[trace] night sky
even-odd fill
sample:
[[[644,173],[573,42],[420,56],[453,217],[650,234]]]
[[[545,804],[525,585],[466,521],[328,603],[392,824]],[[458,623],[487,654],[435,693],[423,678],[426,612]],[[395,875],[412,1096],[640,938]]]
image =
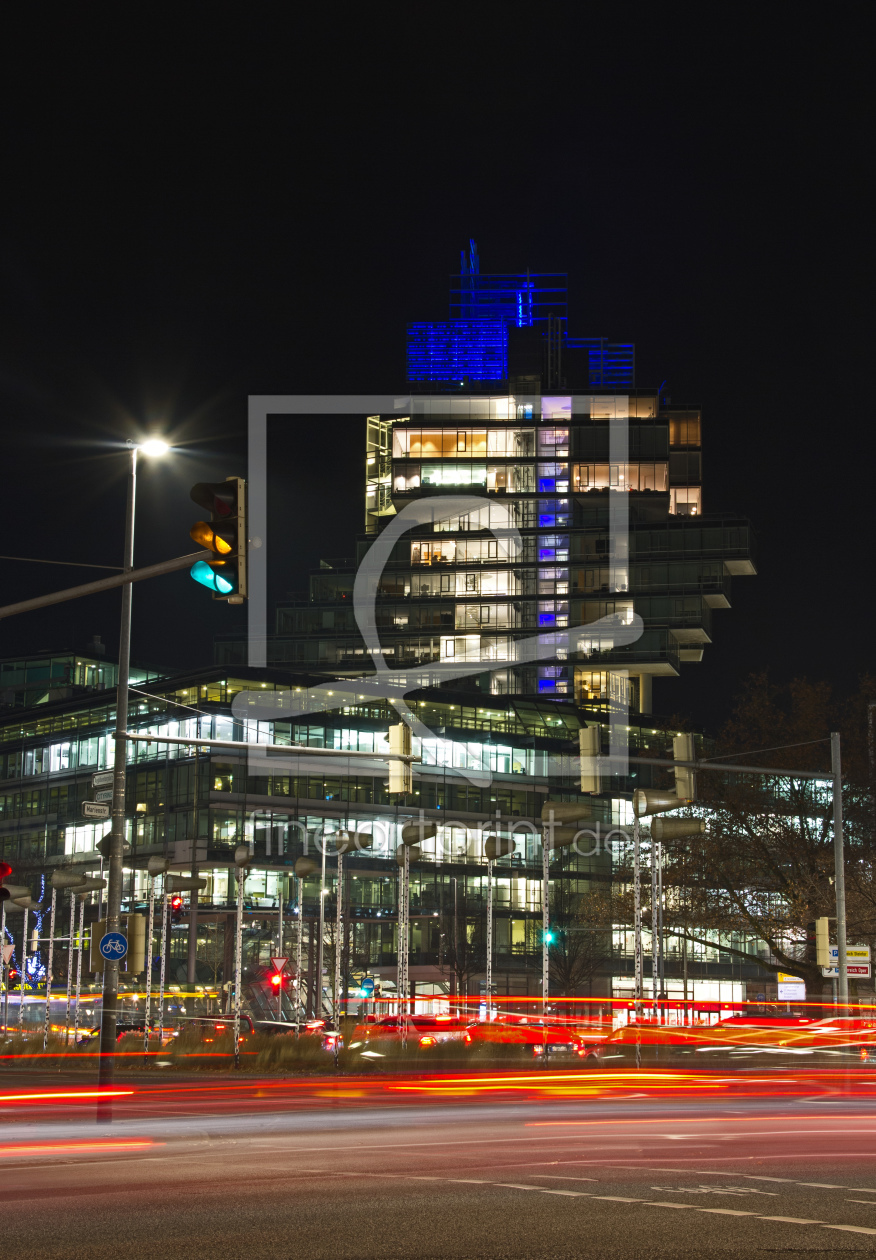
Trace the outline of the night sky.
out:
[[[749,515],[759,536],[758,578],[736,580],[733,611],[715,614],[716,644],[676,682],[655,687],[655,705],[714,727],[747,673],[766,667],[778,681],[801,673],[849,686],[871,664],[872,426],[872,68],[866,57],[866,7],[852,4],[819,11],[793,6],[581,5],[578,20],[539,7],[485,6],[473,12],[385,7],[354,17],[345,5],[318,19],[283,19],[280,7],[60,6],[4,23],[1,221],[5,554],[118,564],[122,546],[124,438],[161,430],[178,446],[172,460],[141,468],[137,564],[185,553],[197,511],[187,496],[192,483],[245,473],[246,395],[254,393],[393,391],[403,389],[405,321],[446,316],[448,278],[470,236],[478,242],[484,271],[568,270],[572,333],[636,341],[639,386],[666,384],[673,403],[704,407],[705,511]],[[299,591],[319,557],[349,554],[362,522],[363,424],[349,418],[334,430],[301,425],[271,447],[277,498],[271,517],[272,590]],[[190,668],[212,661],[212,634],[246,624],[182,573],[134,588],[135,660]],[[0,655],[83,647],[96,632],[115,650],[119,597],[116,593],[3,622]],[[90,571],[1,562],[5,603],[88,579]]]

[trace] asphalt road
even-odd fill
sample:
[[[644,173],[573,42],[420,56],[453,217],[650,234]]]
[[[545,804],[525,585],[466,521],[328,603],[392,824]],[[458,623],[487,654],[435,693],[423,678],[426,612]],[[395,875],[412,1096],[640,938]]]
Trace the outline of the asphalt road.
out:
[[[220,1260],[242,1257],[461,1258],[683,1257],[869,1253],[876,1251],[876,1100],[822,1091],[803,1098],[671,1100],[630,1092],[608,1100],[585,1096],[485,1103],[479,1095],[393,1105],[345,1091],[340,1083],[305,1106],[280,1106],[268,1095],[256,1113],[245,1107],[188,1110],[156,1095],[109,1126],[97,1126],[87,1108],[31,1122],[31,1108],[4,1107],[0,1124],[0,1223],[9,1257],[107,1260],[135,1256]]]

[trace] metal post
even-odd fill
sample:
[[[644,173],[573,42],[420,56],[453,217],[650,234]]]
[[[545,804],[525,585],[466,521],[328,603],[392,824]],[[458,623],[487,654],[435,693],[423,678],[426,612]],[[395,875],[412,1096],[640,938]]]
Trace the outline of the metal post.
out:
[[[548,938],[550,918],[549,909],[549,874],[550,852],[547,833],[543,831],[542,841],[543,845],[542,913],[542,1012],[543,1020],[547,1019],[547,1008],[549,993],[549,942]]]
[[[68,942],[68,959],[65,1016],[65,1050],[69,1044],[69,1028],[73,972],[74,963],[73,958],[75,923],[75,893],[71,891],[70,898],[69,931]]]
[[[6,932],[6,904],[4,900],[0,909],[0,975],[3,981],[3,1026],[4,1036],[8,1036],[8,1001],[9,967],[5,960]]]
[[[641,1015],[641,1003],[643,996],[643,963],[641,885],[640,832],[640,822],[636,816],[633,826],[633,874],[634,896],[634,979],[637,1020]]]
[[[487,859],[487,913],[486,936],[486,985],[488,1020],[492,1020],[493,1015],[492,996],[493,946],[493,860]]]
[[[108,866],[106,932],[119,932],[121,928],[122,869],[125,834],[125,814],[127,742],[119,737],[127,731],[128,718],[132,585],[126,582],[122,589],[116,712],[112,812]],[[98,1088],[107,1091],[113,1082],[119,976],[118,960],[106,960],[104,966],[99,1055]],[[123,571],[133,570],[137,458],[137,447],[132,444],[127,490],[123,564]],[[98,1099],[97,1122],[110,1122],[112,1117],[110,1098]]]
[[[840,733],[832,732],[830,737],[831,743],[831,769],[833,777],[833,809],[835,876],[838,959],[838,994],[840,1013],[847,1014],[848,1000],[847,944],[844,864],[844,849]]]
[[[45,1053],[47,1049],[50,1027],[50,1011],[52,976],[57,896],[57,891],[53,885],[51,904],[48,953],[46,975],[46,993],[43,1048]]]
[[[154,923],[155,891],[155,876],[149,876],[149,904],[146,940],[146,993],[144,1015],[144,1056],[148,1056],[151,1013],[152,979],[152,958]]]
[[[665,993],[665,948],[664,925],[664,902],[663,873],[664,851],[662,843],[657,843],[658,870],[658,939],[659,961],[659,979],[661,995]],[[666,1016],[666,1009],[664,1005],[661,1009],[661,1022],[665,1022]]]
[[[410,850],[408,845],[403,844],[403,861],[399,869],[397,951],[397,1015],[402,1021],[402,1047],[406,1050],[409,1006],[409,900]]]
[[[189,896],[189,918],[187,964],[187,984],[192,987],[196,982],[197,943],[198,921],[198,889],[196,884],[191,890]],[[197,858],[197,850],[199,831],[200,745],[195,744],[194,782],[193,827],[191,877],[196,881],[199,873]],[[197,718],[197,735],[200,736],[200,718]]]
[[[74,1007],[74,1034],[73,1041],[76,1045],[79,1027],[82,963],[82,959],[84,944],[84,927],[85,901],[83,896],[80,905],[78,936],[75,998]]]
[[[239,1050],[240,1036],[242,965],[242,928],[244,901],[244,883],[246,876],[245,868],[238,866],[236,870],[237,880],[237,908],[235,950],[234,1014],[233,1032],[234,1040],[234,1058],[235,1070],[240,1068],[240,1054]]]
[[[651,943],[652,965],[652,1013],[655,1023],[658,1016],[657,996],[658,992],[658,939],[657,906],[657,865],[656,844],[652,838],[650,850],[651,896]]]
[[[164,1006],[168,925],[168,904],[165,886],[167,877],[162,876],[162,888],[160,904],[161,912],[161,935],[159,973],[158,1016],[158,1050],[160,1051],[163,1043],[164,1021]]]
[[[319,929],[316,986],[316,999],[313,1017],[319,1019],[323,1018],[323,985],[322,981],[324,961],[325,922],[326,872],[326,844],[324,833],[321,840],[322,853],[321,858],[321,876],[319,906]]]
[[[306,1017],[306,1010],[303,998],[303,901],[303,882],[301,878],[297,877],[298,892],[297,897],[296,967],[298,1009],[296,1018],[297,1024]]]
[[[284,875],[281,871],[278,875],[278,956],[283,957],[284,933],[283,906],[283,891]],[[281,980],[278,986],[278,1021],[283,1019],[283,981],[281,972]]]
[[[24,996],[26,980],[27,958],[27,934],[29,911],[25,908],[23,914],[22,959],[20,971],[19,994],[19,1034],[23,1036],[23,1024]]]
[[[341,1002],[341,966],[343,915],[342,895],[344,876],[344,861],[343,854],[338,852],[337,860],[336,916],[333,997],[333,1019],[336,1030],[340,1030]],[[337,1047],[337,1038],[335,1043]]]

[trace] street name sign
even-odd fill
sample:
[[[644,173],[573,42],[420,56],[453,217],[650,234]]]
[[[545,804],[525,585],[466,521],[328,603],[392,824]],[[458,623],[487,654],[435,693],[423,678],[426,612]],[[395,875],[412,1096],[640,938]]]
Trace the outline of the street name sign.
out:
[[[98,790],[94,792],[94,801],[99,802],[111,802],[113,798],[113,790],[111,789]]]
[[[110,770],[92,773],[92,788],[113,787],[114,772]]]
[[[105,819],[109,817],[110,811],[109,805],[96,803],[91,801],[82,801],[82,814],[85,818],[96,819]]]

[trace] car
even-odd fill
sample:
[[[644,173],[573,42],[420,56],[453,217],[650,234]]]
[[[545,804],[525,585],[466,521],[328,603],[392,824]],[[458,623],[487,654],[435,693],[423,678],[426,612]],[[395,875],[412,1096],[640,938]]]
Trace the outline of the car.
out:
[[[116,1042],[121,1042],[124,1037],[131,1035],[138,1035],[143,1039],[145,1036],[146,1026],[144,1022],[126,1021],[118,1021],[116,1027]],[[99,1039],[101,1030],[99,1025],[83,1032],[76,1041],[77,1046],[85,1046]],[[173,1030],[166,1027],[163,1031],[163,1044],[167,1044],[174,1034]],[[150,1033],[150,1039],[157,1037],[158,1031],[157,1025],[153,1023]]]
[[[619,1027],[593,1052],[597,1066],[619,1068],[637,1063],[675,1065],[718,1066],[721,1061],[744,1060],[761,1057],[773,1063],[783,1058],[796,1061],[801,1057],[825,1063],[856,1060],[865,1063],[876,1062],[876,1020],[869,1020],[747,1012],[735,1012],[713,1024],[672,1025],[657,1023],[650,1017]]]
[[[367,1019],[355,1027],[348,1047],[353,1059],[377,1060],[405,1049],[410,1050],[433,1052],[454,1043],[464,1044],[468,1021],[451,1016],[402,1016],[392,1015],[377,1020]]]
[[[470,1025],[467,1031],[466,1043],[481,1054],[514,1055],[535,1062],[572,1062],[581,1064],[595,1048],[570,1026],[537,1018],[503,1014],[490,1021],[479,1021]]]
[[[255,1032],[260,1035],[277,1036],[292,1036],[301,1039],[318,1039],[321,1043],[322,1049],[331,1053],[342,1050],[344,1044],[343,1037],[332,1022],[322,1018],[315,1018],[305,1021],[295,1022],[263,1020],[255,1021]]]

